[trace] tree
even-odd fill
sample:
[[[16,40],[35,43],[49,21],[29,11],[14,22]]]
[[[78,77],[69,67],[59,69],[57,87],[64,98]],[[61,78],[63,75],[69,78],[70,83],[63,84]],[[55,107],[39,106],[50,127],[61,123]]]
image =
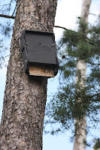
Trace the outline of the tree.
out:
[[[86,115],[83,115],[81,119],[79,118],[75,118],[75,133],[74,148],[72,149],[77,150],[85,150],[86,144]],[[77,74],[81,74],[80,75],[76,75],[76,81],[79,88],[79,90],[78,88],[79,92],[83,90],[84,90],[86,77],[86,69],[87,69],[85,60],[83,59],[85,58],[79,58],[79,60],[78,60],[76,68],[77,68]],[[85,23],[86,25],[88,22],[89,9],[91,4],[91,0],[83,0],[82,10],[81,15],[81,21]],[[78,98],[76,103],[80,103],[81,100],[82,102],[81,97]],[[86,36],[86,29],[82,32],[85,32],[84,36]],[[80,25],[80,30],[83,30],[83,27],[82,29]]]
[[[54,21],[56,9],[57,1],[55,0],[42,0],[44,1],[38,0],[26,0],[20,1],[22,0],[17,0],[16,5],[16,14],[13,32],[10,54],[10,58],[8,66],[7,77],[5,93],[4,99],[3,110],[2,118],[0,128],[0,149],[3,150],[16,150],[14,149],[23,150],[21,149],[29,150],[41,150],[42,148],[42,139],[43,123],[45,107],[46,102],[47,80],[46,78],[30,78],[26,75],[24,71],[24,67],[23,63],[19,46],[19,39],[23,30],[27,29],[28,30],[33,30],[44,31],[53,32]]]
[[[100,69],[99,65],[100,59],[100,42],[99,44],[100,38],[100,21],[98,18],[98,22],[95,26],[87,25],[89,6],[88,4],[88,7],[82,7],[88,10],[83,12],[79,21],[79,29],[76,33],[76,31],[66,30],[64,33],[62,38],[60,42],[61,46],[61,49],[59,50],[60,64],[60,84],[58,90],[58,91],[54,96],[48,107],[47,114],[51,120],[52,121],[47,121],[58,125],[56,129],[54,125],[54,131],[51,132],[54,133],[60,131],[68,130],[69,128],[73,130],[74,128],[74,132],[75,142],[74,149],[85,149],[87,143],[86,140],[86,132],[87,134],[86,125],[86,117],[84,116],[87,116],[89,121],[92,121],[91,125],[92,125],[94,121],[98,121],[97,115],[100,109]],[[84,1],[85,6],[87,6],[87,2],[89,5],[91,1]],[[73,127],[74,123],[74,119],[76,121],[75,128]],[[86,74],[86,70],[87,68],[87,72]]]

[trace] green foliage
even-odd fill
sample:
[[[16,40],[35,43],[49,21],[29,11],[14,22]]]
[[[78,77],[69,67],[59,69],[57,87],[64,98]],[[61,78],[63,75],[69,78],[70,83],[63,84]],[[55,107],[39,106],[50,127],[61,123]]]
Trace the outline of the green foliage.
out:
[[[100,139],[98,138],[97,140],[96,138],[96,142],[94,146],[94,150],[100,150]]]
[[[56,93],[55,94],[53,98],[49,104],[47,110],[47,114],[50,120],[51,117],[52,122],[55,123],[59,123],[60,125],[60,129],[64,130],[64,129],[68,128],[72,128],[74,119],[76,118],[80,120],[85,115],[89,116],[91,120],[95,120],[93,116],[97,115],[100,108],[100,25],[97,25],[92,27],[88,29],[86,24],[84,24],[81,19],[79,26],[80,24],[80,30],[77,32],[69,30],[70,31],[67,30],[65,31],[61,40],[60,43],[64,48],[64,51],[60,52],[60,68],[59,73],[60,71],[60,76],[58,92]],[[87,71],[85,83],[85,87],[84,88],[80,86],[81,74],[79,70],[77,70],[77,63],[79,60],[83,60],[86,62],[87,66]],[[76,76],[78,76],[79,82],[76,82]]]

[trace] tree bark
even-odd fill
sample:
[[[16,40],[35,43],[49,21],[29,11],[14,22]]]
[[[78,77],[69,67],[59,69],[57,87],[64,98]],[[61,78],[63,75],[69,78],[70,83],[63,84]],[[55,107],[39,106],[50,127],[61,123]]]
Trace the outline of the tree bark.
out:
[[[5,93],[4,100],[2,117],[0,131],[0,150],[17,150],[15,149],[22,150],[42,150],[42,142],[43,122],[45,109],[47,88],[47,79],[45,78],[39,78],[29,77],[24,71],[24,67],[20,50],[19,45],[19,39],[23,30],[25,29],[29,30],[33,30],[44,31],[53,32],[54,22],[56,10],[57,0],[17,0],[17,9],[12,39],[11,46],[10,54],[10,58],[8,66],[7,77]]]
[[[83,116],[83,118],[79,120],[80,119],[75,119],[75,135],[74,146],[73,150],[85,150],[86,148],[86,116]],[[85,60],[79,60],[77,64],[77,70],[80,71],[81,75],[81,79],[79,84],[80,86],[80,88],[84,88],[85,84],[86,76],[86,68],[87,68]],[[87,24],[88,23],[89,9],[91,4],[91,0],[83,0],[81,15],[81,18],[84,22],[85,23]],[[80,81],[79,80],[77,75],[76,82]]]

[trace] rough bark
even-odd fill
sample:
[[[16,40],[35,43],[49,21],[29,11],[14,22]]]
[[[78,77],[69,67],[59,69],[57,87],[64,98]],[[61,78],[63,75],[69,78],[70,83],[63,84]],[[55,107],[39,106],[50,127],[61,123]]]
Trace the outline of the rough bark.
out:
[[[79,119],[75,119],[75,135],[74,146],[73,150],[85,150],[86,148],[86,116],[82,116],[84,117],[80,120]],[[77,64],[77,70],[80,71],[81,75],[81,79],[79,84],[80,86],[80,88],[84,88],[85,84],[86,74],[86,67],[87,69],[86,65],[85,60],[79,60]],[[88,23],[89,9],[91,4],[91,0],[83,0],[81,15],[81,19],[85,22],[83,23]],[[79,80],[77,76],[76,81],[77,83]],[[77,100],[80,101],[82,100]]]
[[[24,71],[24,67],[20,50],[19,45],[19,39],[21,34],[24,29],[30,30],[47,31],[53,32],[54,21],[56,10],[57,0],[17,0],[17,9],[12,39],[10,53],[11,53],[9,62],[8,67],[5,94],[4,98],[3,111],[1,123],[0,134],[0,150],[42,150],[42,139],[43,123],[45,107],[46,102],[47,80],[46,78],[39,78],[29,77]]]

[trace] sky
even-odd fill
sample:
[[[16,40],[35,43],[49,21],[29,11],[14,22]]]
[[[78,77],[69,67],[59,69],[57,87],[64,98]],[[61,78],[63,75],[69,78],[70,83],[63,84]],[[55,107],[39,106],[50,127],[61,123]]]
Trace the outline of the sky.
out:
[[[57,25],[65,27],[69,29],[77,29],[77,17],[80,16],[82,1],[83,0],[59,0],[55,21],[55,25]],[[51,136],[53,135],[44,134],[43,139],[43,150],[56,150],[54,149],[61,150],[67,150],[65,149],[72,150],[73,148],[73,143],[71,143],[69,138],[71,135],[72,134],[68,131],[67,131],[64,133],[59,135]],[[0,70],[0,116],[1,116],[3,100],[3,96],[5,84],[6,76],[6,67],[5,67],[1,69]],[[48,102],[49,100],[49,96],[54,94],[56,92],[58,85],[58,76],[54,78],[48,80]],[[99,14],[100,10],[100,0],[92,0],[92,4],[91,8],[90,13]],[[56,38],[56,41],[58,41],[62,34],[62,29],[55,28],[54,30]],[[96,17],[95,15],[90,15],[89,18],[89,22],[95,23]],[[87,148],[87,150],[92,150],[92,148]],[[90,139],[92,139],[91,137]],[[93,132],[94,134],[94,131]]]

